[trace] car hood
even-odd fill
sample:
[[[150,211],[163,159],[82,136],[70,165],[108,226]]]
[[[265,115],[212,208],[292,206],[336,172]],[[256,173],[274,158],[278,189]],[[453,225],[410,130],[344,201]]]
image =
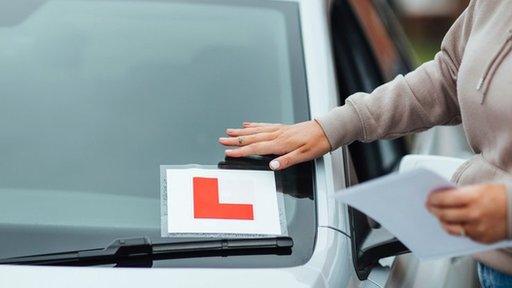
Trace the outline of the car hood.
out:
[[[2,266],[0,270],[0,287],[39,287],[66,288],[72,286],[76,288],[107,287],[219,287],[260,287],[264,286],[277,287],[326,287],[323,278],[319,272],[303,266],[299,267],[276,269],[223,269],[177,268],[155,269],[123,268],[117,269],[81,267],[46,267],[24,266]]]

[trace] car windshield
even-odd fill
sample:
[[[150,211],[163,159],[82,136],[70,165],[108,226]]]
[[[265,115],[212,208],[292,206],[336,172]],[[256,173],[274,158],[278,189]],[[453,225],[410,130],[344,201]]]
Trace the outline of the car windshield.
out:
[[[153,243],[180,241],[187,239],[161,238],[160,233],[160,165],[177,165],[193,163],[212,165],[224,160],[224,149],[216,142],[227,127],[238,127],[244,120],[291,123],[309,119],[309,114],[298,5],[287,1],[238,1],[50,0],[0,0],[0,232],[0,258],[102,247],[117,238],[148,236]],[[154,266],[207,267],[274,267],[299,265],[308,261],[314,248],[316,225],[312,164],[303,164],[282,174],[288,230],[295,243],[291,255],[264,255],[196,258],[159,261]]]

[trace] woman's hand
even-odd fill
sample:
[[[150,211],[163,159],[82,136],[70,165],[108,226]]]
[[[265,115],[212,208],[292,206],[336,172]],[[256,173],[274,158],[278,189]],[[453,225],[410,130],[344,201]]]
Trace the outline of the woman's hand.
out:
[[[507,238],[507,194],[505,185],[489,184],[462,187],[454,189],[432,192],[427,201],[427,209],[438,218],[442,226],[449,234],[461,236],[467,236],[475,241],[483,243],[493,243]]]
[[[271,154],[282,155],[269,163],[272,170],[280,170],[302,162],[314,159],[330,151],[330,145],[327,138],[319,124],[314,120],[291,125],[256,123],[244,123],[242,129],[227,129],[226,134],[231,137],[225,138],[219,138],[219,142],[226,146],[238,146],[238,148],[225,150],[226,155],[232,157],[243,157],[251,155],[267,155]]]

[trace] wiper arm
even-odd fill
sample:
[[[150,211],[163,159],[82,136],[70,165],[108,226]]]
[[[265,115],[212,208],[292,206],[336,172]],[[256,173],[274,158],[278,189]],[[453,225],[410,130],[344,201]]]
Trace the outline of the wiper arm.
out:
[[[293,239],[289,237],[261,238],[247,239],[233,239],[211,240],[152,244],[148,238],[140,238],[120,239],[113,241],[110,245],[105,248],[64,252],[0,259],[0,264],[31,265],[76,266],[90,266],[112,264],[117,264],[116,267],[151,267],[154,260],[159,260],[198,257],[239,255],[268,254],[290,255],[293,245]]]

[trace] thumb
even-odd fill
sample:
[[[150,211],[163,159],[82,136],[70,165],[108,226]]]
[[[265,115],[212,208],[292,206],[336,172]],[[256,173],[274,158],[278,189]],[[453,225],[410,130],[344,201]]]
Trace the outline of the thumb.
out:
[[[275,171],[282,170],[306,160],[305,157],[304,153],[300,152],[300,149],[296,149],[296,150],[272,160],[269,165],[271,169]]]

